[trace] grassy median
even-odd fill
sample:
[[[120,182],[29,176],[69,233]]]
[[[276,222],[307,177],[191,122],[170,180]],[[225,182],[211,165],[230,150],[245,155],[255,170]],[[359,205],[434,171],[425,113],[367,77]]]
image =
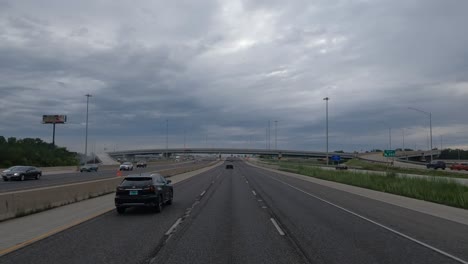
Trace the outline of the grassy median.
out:
[[[346,171],[337,171],[325,170],[318,168],[298,165],[282,164],[278,167],[282,170],[322,179],[375,190],[433,202],[450,206],[468,209],[468,186],[465,186],[448,179],[432,177],[428,179],[401,177],[396,177],[396,174],[392,172],[387,173],[387,176]]]

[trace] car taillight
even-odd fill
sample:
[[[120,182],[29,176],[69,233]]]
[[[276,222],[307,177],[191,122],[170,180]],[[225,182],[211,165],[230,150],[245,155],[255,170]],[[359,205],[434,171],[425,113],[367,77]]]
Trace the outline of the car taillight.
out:
[[[155,192],[155,187],[154,186],[150,186],[149,191],[151,192]]]
[[[125,190],[121,187],[117,187],[116,189],[117,193],[118,191],[122,191]]]

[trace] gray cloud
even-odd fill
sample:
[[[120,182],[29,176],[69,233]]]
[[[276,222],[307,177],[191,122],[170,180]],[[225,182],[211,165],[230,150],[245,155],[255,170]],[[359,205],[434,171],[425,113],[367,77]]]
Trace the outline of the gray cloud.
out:
[[[58,129],[57,143],[82,152],[87,92],[92,94],[90,109],[90,138],[100,148],[117,149],[165,146],[165,119],[169,120],[170,146],[183,146],[184,133],[187,146],[265,147],[265,131],[267,122],[271,119],[273,140],[273,121],[278,120],[278,148],[324,150],[325,97],[330,96],[330,140],[332,149],[356,150],[388,147],[388,127],[392,127],[394,146],[400,147],[404,130],[408,147],[427,148],[427,117],[407,108],[414,107],[433,112],[434,142],[441,134],[446,146],[467,146],[468,120],[464,111],[468,97],[468,37],[464,32],[468,4],[460,1],[306,1],[180,1],[159,3],[141,0],[137,4],[125,1],[100,2],[90,1],[69,2],[1,1],[0,13],[0,135],[50,139],[51,127],[39,123],[42,114],[68,114],[70,122]]]

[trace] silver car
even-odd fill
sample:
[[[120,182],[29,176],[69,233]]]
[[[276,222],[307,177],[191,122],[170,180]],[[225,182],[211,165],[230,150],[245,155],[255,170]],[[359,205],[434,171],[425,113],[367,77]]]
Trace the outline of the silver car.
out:
[[[133,169],[133,164],[130,162],[125,162],[121,164],[119,170],[121,171],[123,170],[128,171],[132,171]]]

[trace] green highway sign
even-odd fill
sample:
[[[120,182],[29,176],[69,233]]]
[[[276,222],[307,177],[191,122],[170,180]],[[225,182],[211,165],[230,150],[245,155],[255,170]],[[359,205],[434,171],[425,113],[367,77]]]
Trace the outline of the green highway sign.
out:
[[[383,156],[386,157],[395,157],[395,150],[384,150]]]

